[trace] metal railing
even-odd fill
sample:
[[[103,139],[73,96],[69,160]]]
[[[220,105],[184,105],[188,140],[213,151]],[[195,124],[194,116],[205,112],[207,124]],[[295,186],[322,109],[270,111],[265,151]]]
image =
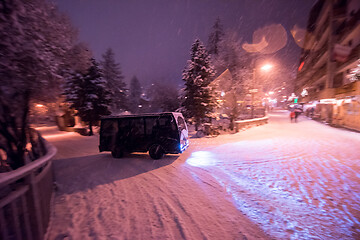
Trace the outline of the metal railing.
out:
[[[10,172],[0,173],[0,239],[6,240],[9,239],[32,239],[36,240],[44,238],[50,219],[50,206],[53,190],[52,159],[56,153],[56,148],[49,143],[45,142],[47,153],[38,159],[24,166]]]

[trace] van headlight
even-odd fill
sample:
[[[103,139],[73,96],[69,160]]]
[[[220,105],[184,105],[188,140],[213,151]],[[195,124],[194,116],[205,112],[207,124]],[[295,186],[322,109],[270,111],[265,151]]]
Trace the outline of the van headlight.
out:
[[[189,141],[187,139],[185,140],[180,140],[180,150],[181,152],[185,150],[188,146],[189,145]]]

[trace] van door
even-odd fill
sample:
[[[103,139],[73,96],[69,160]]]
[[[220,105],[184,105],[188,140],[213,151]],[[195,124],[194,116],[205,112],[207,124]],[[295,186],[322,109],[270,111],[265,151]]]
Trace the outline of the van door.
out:
[[[130,143],[129,141],[130,131],[130,119],[126,118],[119,118],[118,121],[118,128],[117,143],[117,147],[119,147],[121,149],[126,150],[128,147]]]
[[[146,147],[148,150],[150,146],[156,142],[157,123],[158,117],[159,116],[147,116],[143,119],[145,119],[145,131],[146,137],[145,135],[146,141]]]
[[[179,114],[174,114],[174,116],[176,120],[180,137],[180,151],[182,152],[189,146],[188,135],[188,129],[185,121],[182,115],[183,114],[177,113]]]
[[[117,119],[103,119],[101,122],[100,142],[100,144],[99,148],[100,152],[105,151],[111,151],[113,147],[116,143],[116,138],[118,130],[118,123]]]
[[[168,115],[166,116],[162,116],[158,118],[158,121],[156,129],[156,141],[161,144],[165,151],[171,153],[178,151],[179,137],[175,120],[172,115]]]
[[[146,147],[145,130],[144,118],[143,117],[139,117],[137,118],[133,118],[131,119],[130,128],[129,141],[129,145],[128,147],[130,151],[146,151]]]

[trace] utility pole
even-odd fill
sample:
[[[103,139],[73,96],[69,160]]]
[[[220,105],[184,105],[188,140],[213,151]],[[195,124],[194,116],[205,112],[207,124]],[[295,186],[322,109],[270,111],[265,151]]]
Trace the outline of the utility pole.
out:
[[[250,89],[251,95],[251,118],[254,118],[254,100],[255,96],[254,96],[257,91],[256,90],[258,89],[255,89],[256,73],[256,69],[254,66],[253,71],[252,87],[251,91]]]
[[[332,88],[333,88],[334,72],[334,62],[332,61],[334,50],[334,15],[333,10],[334,4],[334,0],[330,0],[329,2],[330,6],[329,15],[329,27],[328,46],[327,73],[327,77],[325,87],[325,89]]]

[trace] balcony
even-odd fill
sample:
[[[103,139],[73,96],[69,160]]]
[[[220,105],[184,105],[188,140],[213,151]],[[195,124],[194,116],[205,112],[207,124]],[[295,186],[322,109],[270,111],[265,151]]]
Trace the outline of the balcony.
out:
[[[325,99],[334,98],[336,93],[335,92],[335,88],[326,88],[319,92],[319,96],[318,94],[319,99]]]
[[[345,62],[337,62],[336,66],[337,72],[339,72],[346,68],[346,66],[354,62],[359,60],[360,56],[360,45],[359,45],[353,49]]]
[[[360,83],[359,81],[355,81],[357,82],[350,83],[343,86],[335,89],[336,98],[337,97],[344,97],[348,96],[355,95],[359,94],[360,90]]]

